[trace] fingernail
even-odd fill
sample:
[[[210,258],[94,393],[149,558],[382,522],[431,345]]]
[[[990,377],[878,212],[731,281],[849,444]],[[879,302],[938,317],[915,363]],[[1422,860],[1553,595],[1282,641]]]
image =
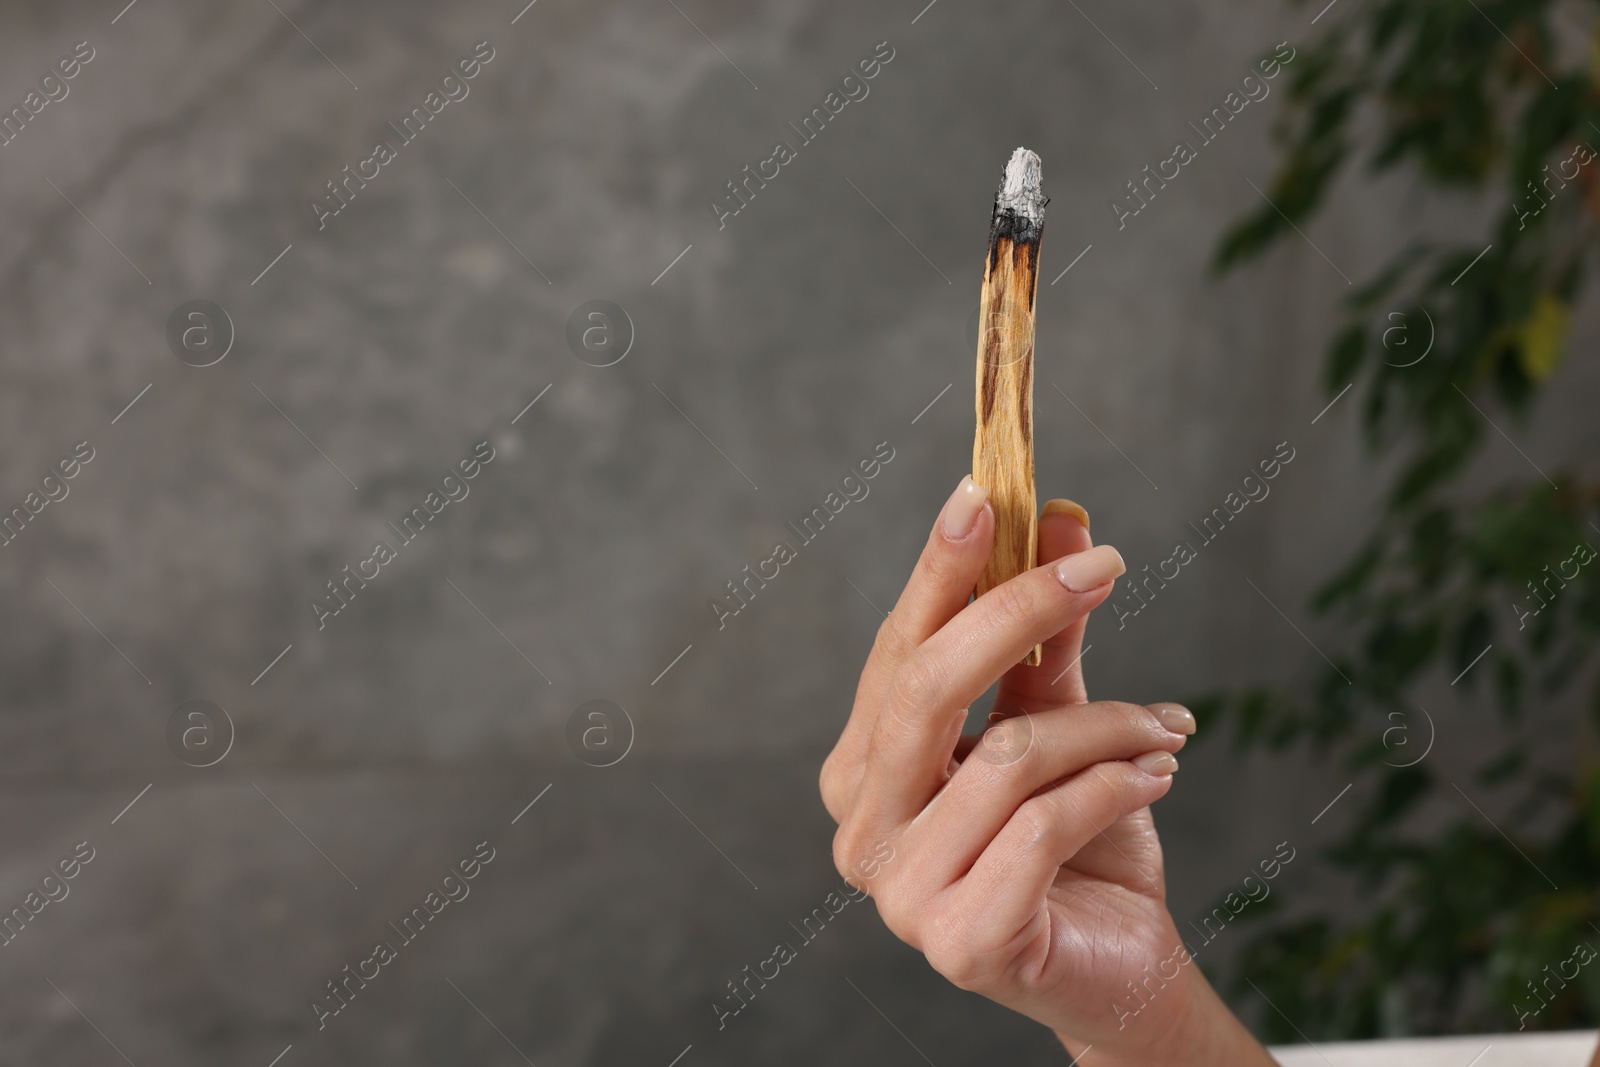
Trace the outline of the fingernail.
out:
[[[1164,727],[1171,732],[1190,736],[1195,733],[1197,724],[1194,715],[1188,709],[1176,704],[1152,705],[1153,710]]]
[[[941,527],[944,536],[948,541],[957,542],[963,540],[972,532],[987,497],[987,490],[973,482],[972,477],[968,476],[963,479],[945,505]]]
[[[1147,774],[1158,777],[1169,776],[1177,770],[1178,762],[1173,755],[1164,751],[1153,751],[1135,758],[1132,762]]]
[[[1101,545],[1083,552],[1066,556],[1055,565],[1056,575],[1066,588],[1074,592],[1086,592],[1106,584],[1125,572],[1126,567],[1119,553],[1110,545]]]
[[[1060,514],[1069,516],[1079,523],[1087,531],[1090,527],[1090,519],[1086,510],[1080,505],[1073,501],[1062,498],[1047,500],[1042,513],[1045,516]]]

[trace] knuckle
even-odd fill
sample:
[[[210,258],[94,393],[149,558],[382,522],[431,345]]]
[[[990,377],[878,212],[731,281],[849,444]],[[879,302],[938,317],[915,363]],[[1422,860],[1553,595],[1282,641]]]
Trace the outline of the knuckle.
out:
[[[1106,701],[1096,703],[1096,708],[1120,733],[1124,733],[1132,740],[1148,741],[1153,748],[1168,733],[1155,712],[1147,706],[1119,701]]]
[[[863,833],[853,833],[842,830],[835,837],[835,864],[845,881],[870,895],[885,927],[900,940],[919,951],[922,947],[922,932],[926,916],[926,904],[914,877],[907,879],[903,861],[898,861],[890,838],[877,837],[875,846],[869,843],[873,839]]]
[[[833,837],[832,854],[836,870],[847,883],[866,888],[874,898],[879,898],[883,889],[892,884],[887,874],[896,856],[893,838],[870,834],[861,819],[847,817],[840,824]]]
[[[1072,779],[1025,802],[1014,815],[1015,831],[1023,838],[1023,846],[1029,850],[1058,851],[1068,842],[1095,835],[1110,826],[1119,815],[1125,777],[1108,764],[1095,764],[1085,769]]]
[[[896,664],[906,657],[916,645],[902,632],[892,612],[880,623],[874,639],[872,657],[887,661],[891,665]]]
[[[924,940],[922,950],[930,966],[954,986],[965,991],[980,992],[989,969],[983,953],[976,950],[967,934],[959,926],[941,922],[932,924]]]
[[[897,669],[890,687],[890,699],[888,711],[906,720],[920,719],[927,710],[936,706],[944,695],[945,683],[941,672],[931,658],[924,654],[909,656]]]
[[[960,583],[965,579],[966,568],[959,554],[943,537],[942,531],[936,531],[933,540],[923,554],[920,563],[925,575],[935,587],[943,587]]]
[[[1128,786],[1128,776],[1121,767],[1111,764],[1097,764],[1086,771],[1077,802],[1078,807],[1091,832],[1100,832],[1110,826],[1121,815],[1122,801]]]
[[[1039,599],[1028,581],[1013,580],[995,588],[989,594],[992,598],[992,610],[1003,627],[1009,629],[1026,625],[1035,621],[1039,611]]]
[[[1089,707],[1098,714],[1117,721],[1125,721],[1136,720],[1149,716],[1148,709],[1142,705],[1119,701],[1102,700],[1091,702]]]
[[[1022,804],[1012,817],[1014,831],[1022,838],[1021,845],[1030,853],[1047,848],[1055,837],[1059,836],[1064,815],[1069,809],[1062,802],[1056,789],[1029,799]]]
[[[919,935],[917,916],[914,908],[903,893],[895,892],[892,887],[886,887],[873,893],[881,920],[887,929],[906,944],[919,949],[923,947],[923,940]]]
[[[1047,742],[1047,736],[1036,729],[1034,717],[1024,711],[994,720],[984,731],[973,750],[979,763],[994,768],[989,773],[1011,778],[1031,780],[1039,774],[1041,766],[1048,762],[1044,749]]]

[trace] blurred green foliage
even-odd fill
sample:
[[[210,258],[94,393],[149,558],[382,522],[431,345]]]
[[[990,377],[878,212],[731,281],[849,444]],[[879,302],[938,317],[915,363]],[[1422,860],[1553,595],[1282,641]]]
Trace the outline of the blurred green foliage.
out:
[[[1268,1040],[1347,1039],[1414,1033],[1561,1028],[1600,1023],[1600,964],[1571,963],[1580,941],[1600,947],[1600,775],[1592,742],[1600,711],[1600,563],[1574,563],[1586,544],[1600,545],[1600,488],[1575,470],[1525,468],[1528,477],[1480,493],[1461,477],[1485,447],[1512,448],[1495,427],[1519,438],[1538,391],[1559,384],[1570,309],[1591,279],[1600,206],[1600,4],[1587,0],[1340,0],[1290,72],[1272,202],[1225,233],[1216,260],[1224,271],[1306,228],[1347,171],[1394,172],[1394,181],[1484,220],[1455,241],[1419,240],[1404,248],[1352,295],[1325,357],[1329,398],[1353,382],[1366,440],[1387,489],[1368,536],[1319,590],[1313,605],[1339,639],[1331,666],[1295,689],[1264,688],[1197,701],[1201,717],[1220,717],[1242,750],[1301,749],[1350,769],[1357,786],[1322,829],[1344,826],[1322,857],[1359,891],[1359,906],[1326,913],[1292,899],[1257,914],[1231,993],[1258,1008],[1251,981],[1282,1011],[1261,1014]],[[1450,707],[1423,713],[1411,694],[1458,676],[1449,700],[1492,703],[1494,724],[1471,742],[1475,767],[1418,759],[1432,732],[1460,729]]]

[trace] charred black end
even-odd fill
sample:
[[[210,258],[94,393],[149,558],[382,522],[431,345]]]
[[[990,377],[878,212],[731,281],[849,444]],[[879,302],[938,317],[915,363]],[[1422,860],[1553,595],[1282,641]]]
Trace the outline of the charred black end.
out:
[[[1030,266],[1036,266],[1043,227],[1042,219],[1035,219],[1007,207],[1001,207],[997,196],[989,233],[987,271],[992,272],[997,265],[1001,247],[1008,247],[1012,256],[1026,256],[1030,261]],[[1048,204],[1048,198],[1042,202]]]
[[[999,238],[1008,237],[1018,244],[1030,243],[1037,245],[1042,234],[1043,220],[1025,215],[1010,207],[1001,207],[999,195],[997,195],[992,218],[989,242],[991,251]],[[1045,198],[1041,206],[1048,205],[1049,199]]]

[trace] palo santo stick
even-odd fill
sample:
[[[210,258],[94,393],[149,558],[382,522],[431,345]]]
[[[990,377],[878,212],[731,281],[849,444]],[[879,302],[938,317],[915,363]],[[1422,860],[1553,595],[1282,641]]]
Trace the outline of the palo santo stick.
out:
[[[1032,568],[1036,561],[1038,529],[1034,477],[1033,422],[1033,365],[1038,257],[1046,198],[1042,195],[1041,159],[1033,152],[1019,146],[1009,160],[994,206],[981,294],[976,374],[976,427],[971,477],[987,490],[997,523],[992,552],[975,589],[978,595]],[[1036,646],[1022,662],[1038,666],[1042,650]]]

